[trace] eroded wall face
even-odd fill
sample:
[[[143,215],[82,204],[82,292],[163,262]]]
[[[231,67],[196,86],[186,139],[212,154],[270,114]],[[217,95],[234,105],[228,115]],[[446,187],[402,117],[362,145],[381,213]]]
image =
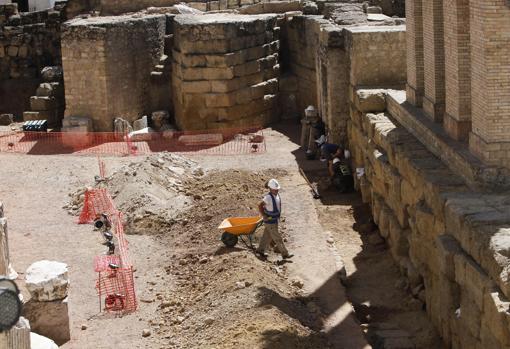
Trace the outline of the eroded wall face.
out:
[[[510,343],[510,329],[508,269],[510,261],[505,251],[510,233],[508,226],[510,209],[506,196],[473,190],[443,162],[428,151],[422,143],[396,122],[385,112],[384,97],[379,91],[357,90],[353,97],[349,138],[354,167],[364,169],[364,175],[357,178],[357,184],[362,194],[363,200],[371,205],[373,216],[381,235],[385,238],[391,253],[408,280],[409,288],[425,307],[432,322],[447,345],[453,348],[507,348]]]
[[[63,35],[62,50],[65,86],[66,90],[66,116],[83,116],[92,118],[95,131],[113,131],[113,118],[120,117],[131,122],[152,111],[151,98],[151,74],[163,54],[163,50],[166,20],[164,16],[147,16],[140,19],[123,19],[117,20],[110,18],[93,20],[77,20],[66,27]]]

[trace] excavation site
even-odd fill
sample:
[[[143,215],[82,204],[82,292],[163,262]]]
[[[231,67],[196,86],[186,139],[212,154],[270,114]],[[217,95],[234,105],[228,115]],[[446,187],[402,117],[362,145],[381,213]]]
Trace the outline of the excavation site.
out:
[[[0,349],[105,349],[109,348],[200,349],[501,349],[510,348],[510,37],[510,2],[506,0],[27,0],[0,0]]]

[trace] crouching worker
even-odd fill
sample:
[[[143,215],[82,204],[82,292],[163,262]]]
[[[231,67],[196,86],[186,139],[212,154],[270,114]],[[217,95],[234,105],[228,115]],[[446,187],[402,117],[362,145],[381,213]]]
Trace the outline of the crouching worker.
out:
[[[263,218],[264,226],[264,231],[258,248],[257,253],[264,257],[266,256],[266,250],[272,240],[276,245],[277,249],[281,253],[283,258],[288,258],[293,257],[289,253],[285,246],[279,231],[279,221],[281,213],[281,199],[279,194],[280,186],[276,179],[270,179],[265,186],[269,189],[269,193],[264,196],[258,207],[260,213]]]
[[[354,190],[354,179],[349,165],[347,161],[349,155],[348,151],[345,151],[345,155],[341,152],[337,152],[334,158],[329,164],[329,172],[331,179],[332,185],[341,193],[345,193],[350,192]]]

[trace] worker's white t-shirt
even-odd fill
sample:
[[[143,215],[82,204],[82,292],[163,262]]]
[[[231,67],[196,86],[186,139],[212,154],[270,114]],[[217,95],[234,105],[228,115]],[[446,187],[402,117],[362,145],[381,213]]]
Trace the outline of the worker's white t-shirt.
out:
[[[265,205],[265,210],[269,212],[271,212],[274,210],[273,206],[273,202],[270,194],[269,193],[264,196],[263,201]],[[278,193],[277,195],[273,195],[274,198],[279,212],[281,212],[281,201],[280,196]]]

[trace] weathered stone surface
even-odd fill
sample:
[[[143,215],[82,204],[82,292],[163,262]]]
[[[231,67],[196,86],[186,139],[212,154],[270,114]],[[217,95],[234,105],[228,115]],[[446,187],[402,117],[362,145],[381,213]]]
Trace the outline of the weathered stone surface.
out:
[[[54,341],[57,345],[62,345],[70,340],[70,326],[68,304],[67,298],[61,300],[39,302],[31,299],[23,305],[23,316],[29,320],[32,331],[49,338]]]
[[[50,301],[63,299],[67,297],[69,282],[67,265],[63,263],[44,260],[43,261],[35,262],[27,269],[25,279],[27,288],[30,292],[32,299],[38,301]]]
[[[133,127],[134,131],[138,131],[142,129],[144,129],[148,127],[148,118],[147,116],[143,116],[143,117],[133,122]]]
[[[0,125],[8,126],[9,125],[14,121],[14,116],[11,114],[0,114]]]
[[[386,105],[385,94],[383,90],[379,90],[377,89],[373,90],[369,89],[358,89],[356,92],[356,96],[355,101],[357,109],[361,112],[382,112],[386,109]]]
[[[56,102],[54,98],[52,97],[47,97],[33,96],[30,98],[30,102],[31,110],[34,111],[43,111],[52,110],[56,109]]]
[[[57,82],[62,81],[63,77],[63,71],[61,66],[52,66],[50,67],[46,67],[41,70],[41,76],[45,82]]]
[[[175,105],[175,117],[178,128],[198,129],[244,126],[250,124],[263,124],[274,119],[278,89],[278,48],[276,18],[272,15],[253,16],[224,14],[199,16],[177,16],[174,33],[176,38],[176,48],[174,52],[173,75],[173,97]]]
[[[125,134],[129,133],[133,131],[133,129],[129,122],[119,117],[114,119],[114,132],[116,133]]]

